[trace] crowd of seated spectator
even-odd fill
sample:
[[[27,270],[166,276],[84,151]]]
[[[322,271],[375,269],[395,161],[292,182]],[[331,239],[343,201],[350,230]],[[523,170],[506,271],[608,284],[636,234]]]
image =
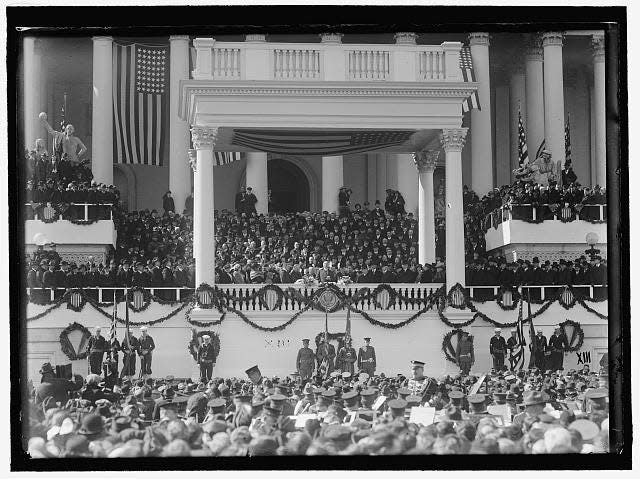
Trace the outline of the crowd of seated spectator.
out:
[[[30,390],[30,398],[26,405],[25,449],[32,458],[83,457],[103,458],[196,456],[201,457],[223,456],[248,457],[253,456],[515,454],[538,454],[605,453],[609,451],[609,415],[607,383],[589,369],[545,372],[536,369],[486,374],[487,394],[472,394],[468,391],[479,377],[458,375],[433,378],[434,389],[421,396],[413,396],[403,373],[368,377],[336,371],[330,378],[315,377],[307,381],[297,377],[261,378],[259,384],[236,378],[216,378],[199,382],[172,377],[132,380],[124,379],[111,386],[98,375],[76,376],[71,380],[56,378],[51,364],[42,367],[42,380]],[[411,407],[424,405],[436,409],[434,420],[425,422],[410,415]],[[489,407],[497,407],[503,414],[488,413]],[[388,398],[373,409],[379,396]]]

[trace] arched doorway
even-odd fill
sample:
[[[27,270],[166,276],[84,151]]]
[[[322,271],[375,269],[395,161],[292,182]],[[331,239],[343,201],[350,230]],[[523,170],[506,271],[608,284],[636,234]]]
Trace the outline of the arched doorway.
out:
[[[282,159],[270,159],[267,164],[268,170],[268,187],[271,192],[271,198],[270,211],[277,213],[306,211],[310,211],[310,188],[308,179],[304,172],[296,165],[292,162]]]

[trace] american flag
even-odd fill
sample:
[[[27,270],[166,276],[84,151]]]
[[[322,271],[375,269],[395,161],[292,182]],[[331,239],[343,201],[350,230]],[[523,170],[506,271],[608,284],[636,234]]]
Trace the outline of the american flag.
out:
[[[519,309],[519,312],[516,327],[516,336],[518,348],[517,352],[514,354],[515,364],[518,368],[518,369],[522,369],[524,365],[524,346],[526,346],[525,334],[524,333],[523,310],[523,302],[521,298]]]
[[[565,141],[565,163],[571,163],[571,148],[570,125],[570,118],[568,115],[567,120],[565,127],[565,133],[564,137]]]
[[[536,334],[532,318],[531,305],[530,290],[527,291],[528,297],[527,296],[528,310],[529,329],[530,339],[530,352],[529,369],[535,366],[535,356],[537,351],[535,338]]]
[[[117,306],[118,302],[117,301],[114,292],[114,302],[110,329],[109,336],[109,344],[111,345],[117,338]]]
[[[460,51],[459,60],[459,65],[463,75],[464,82],[476,82],[476,78],[474,72],[470,46],[463,46]],[[465,113],[475,108],[481,110],[477,89],[472,95],[464,100],[462,106],[462,112]]]
[[[382,148],[401,145],[410,138],[414,131],[409,130],[392,131],[388,130],[295,130],[235,129],[233,136],[232,144],[247,147],[257,151],[261,151],[273,153],[297,155],[318,155],[323,156],[340,155],[370,151]]]
[[[164,132],[167,127],[167,66],[169,59],[168,47],[160,47],[142,46],[137,44],[125,45],[114,44],[113,57],[113,104],[114,126],[114,155],[118,163],[140,164],[162,166],[164,151]]]
[[[239,152],[214,152],[214,166],[222,166],[238,160],[240,159],[241,155]]]
[[[537,150],[536,154],[535,159],[539,158],[542,152],[546,147],[546,141],[543,137],[543,139]]]
[[[527,146],[525,129],[524,128],[520,108],[518,111],[518,147],[519,163],[520,167],[527,165],[529,161]]]

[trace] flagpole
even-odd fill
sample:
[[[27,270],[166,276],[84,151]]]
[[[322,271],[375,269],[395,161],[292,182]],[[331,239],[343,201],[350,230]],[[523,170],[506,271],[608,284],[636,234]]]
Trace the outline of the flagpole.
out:
[[[126,332],[125,330],[126,352],[127,357],[126,366],[126,373],[130,372],[131,351],[130,348],[130,342],[129,319],[128,296],[128,289],[129,288],[125,287],[124,299],[125,305],[125,324]],[[125,374],[126,376],[130,374]]]

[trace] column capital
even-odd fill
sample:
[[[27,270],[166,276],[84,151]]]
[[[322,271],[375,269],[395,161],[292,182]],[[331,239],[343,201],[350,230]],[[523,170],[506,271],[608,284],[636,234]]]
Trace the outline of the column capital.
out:
[[[453,128],[449,129],[443,129],[440,140],[443,148],[445,152],[454,151],[460,152],[464,145],[467,132],[469,128]]]
[[[604,35],[593,35],[591,38],[591,42],[593,61],[596,62],[604,62],[605,58],[605,40]]]
[[[113,42],[113,37],[111,36],[93,36],[92,39],[94,43],[97,42]]]
[[[562,47],[564,35],[563,32],[545,32],[541,34],[543,48],[549,46],[558,46]]]
[[[488,47],[490,44],[490,34],[487,32],[473,32],[468,35],[469,43],[471,46],[476,45],[484,45]]]
[[[343,35],[342,33],[336,33],[322,33],[318,35],[321,39],[321,43],[328,44],[341,44]]]
[[[195,174],[197,167],[197,150],[193,149],[188,149],[187,152],[187,157],[189,165]]]
[[[416,44],[417,34],[412,32],[399,32],[394,34],[394,39],[396,44],[409,44],[414,45]]]
[[[189,41],[190,39],[189,35],[170,35],[169,37],[169,41],[171,42],[176,41]]]
[[[246,34],[245,37],[245,42],[261,43],[265,43],[267,41],[266,36],[266,34]]]
[[[191,135],[193,144],[196,150],[213,149],[214,146],[217,140],[218,128],[206,127],[200,127],[196,126],[191,128]]]
[[[429,150],[427,151],[422,151],[413,153],[413,159],[415,164],[417,168],[420,173],[425,172],[432,172],[435,170],[439,156],[440,156],[440,150]]]

